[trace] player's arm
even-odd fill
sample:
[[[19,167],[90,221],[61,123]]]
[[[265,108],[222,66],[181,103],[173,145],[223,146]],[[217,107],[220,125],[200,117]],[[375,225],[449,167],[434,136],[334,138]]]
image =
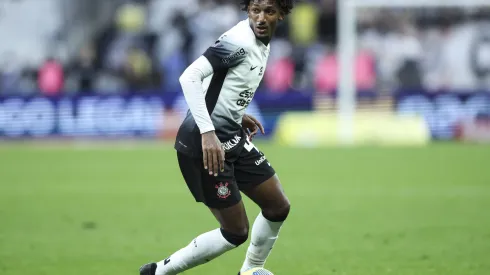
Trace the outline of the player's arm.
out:
[[[210,117],[209,111],[206,106],[205,97],[202,86],[203,80],[212,74],[219,71],[228,69],[238,65],[246,58],[246,52],[245,48],[238,45],[239,43],[225,36],[218,40],[213,46],[208,48],[204,54],[195,61],[184,71],[179,80],[187,103],[194,118],[202,134],[215,130]]]
[[[201,134],[207,133],[215,130],[215,129],[206,106],[205,97],[202,85],[204,79],[213,73],[213,68],[208,59],[203,56],[201,56],[189,66],[188,66],[179,79],[183,92],[186,101],[197,125],[198,125]]]
[[[185,99],[189,107],[191,113],[201,133],[202,141],[203,160],[204,168],[208,170],[210,175],[214,175],[217,176],[219,170],[224,170],[224,151],[221,146],[221,144],[215,133],[215,129],[206,105],[205,97],[202,85],[204,79],[213,73],[213,68],[208,59],[203,56],[201,56],[188,67],[183,73],[179,79]]]
[[[227,69],[235,66],[242,62],[245,57],[246,53],[245,49],[230,41],[223,36],[222,39],[217,41],[214,46],[210,47],[207,51],[187,68],[182,75],[179,80],[181,84],[186,101],[200,131],[202,137],[203,157],[204,168],[209,170],[209,174],[217,176],[219,170],[224,171],[224,151],[221,146],[221,144],[214,131],[215,129],[206,105],[205,97],[202,86],[203,81],[205,78],[218,71]]]

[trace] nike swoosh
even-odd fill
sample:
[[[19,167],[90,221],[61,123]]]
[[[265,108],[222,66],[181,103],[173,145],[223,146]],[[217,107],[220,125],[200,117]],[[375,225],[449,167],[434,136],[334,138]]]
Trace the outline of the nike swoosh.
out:
[[[258,67],[256,65],[255,67],[251,67],[250,69],[251,71],[255,69],[256,68]]]

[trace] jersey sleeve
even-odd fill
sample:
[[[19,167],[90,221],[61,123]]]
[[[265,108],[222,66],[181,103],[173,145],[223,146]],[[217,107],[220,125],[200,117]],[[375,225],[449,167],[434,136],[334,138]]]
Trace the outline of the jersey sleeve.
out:
[[[245,46],[240,43],[229,38],[228,36],[224,35],[217,40],[215,44],[207,49],[203,55],[207,58],[213,67],[214,71],[231,68],[236,66],[240,64],[246,58],[247,54],[247,50]]]
[[[203,79],[209,76],[213,73],[213,68],[206,58],[201,56],[186,69],[179,79],[181,84],[185,99],[193,116],[195,121],[199,128],[201,133],[209,132],[215,130],[207,108],[205,98],[202,87],[202,83]]]

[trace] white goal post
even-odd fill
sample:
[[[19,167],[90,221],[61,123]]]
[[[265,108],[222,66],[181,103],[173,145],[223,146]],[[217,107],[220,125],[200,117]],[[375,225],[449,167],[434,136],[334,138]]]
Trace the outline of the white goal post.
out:
[[[357,18],[356,14],[358,8],[451,8],[458,7],[462,8],[469,7],[490,7],[490,0],[338,0],[338,8],[339,24],[338,29],[339,41],[337,50],[339,57],[339,83],[337,101],[339,124],[338,122],[339,143],[348,145],[353,143],[353,121],[356,110],[356,86],[354,72],[356,53],[357,27]]]

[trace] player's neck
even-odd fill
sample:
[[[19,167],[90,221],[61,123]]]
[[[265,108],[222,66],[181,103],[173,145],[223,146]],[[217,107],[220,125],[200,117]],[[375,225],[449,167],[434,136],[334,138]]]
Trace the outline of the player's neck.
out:
[[[260,38],[255,35],[255,31],[254,34],[257,40],[258,40],[266,46],[268,46],[269,42],[270,44],[271,39],[270,37],[266,38]],[[253,27],[249,21],[249,26],[252,31],[253,31]]]
[[[269,38],[260,38],[256,37],[257,39],[258,40],[266,46],[268,46],[268,43],[269,45],[271,39]]]

